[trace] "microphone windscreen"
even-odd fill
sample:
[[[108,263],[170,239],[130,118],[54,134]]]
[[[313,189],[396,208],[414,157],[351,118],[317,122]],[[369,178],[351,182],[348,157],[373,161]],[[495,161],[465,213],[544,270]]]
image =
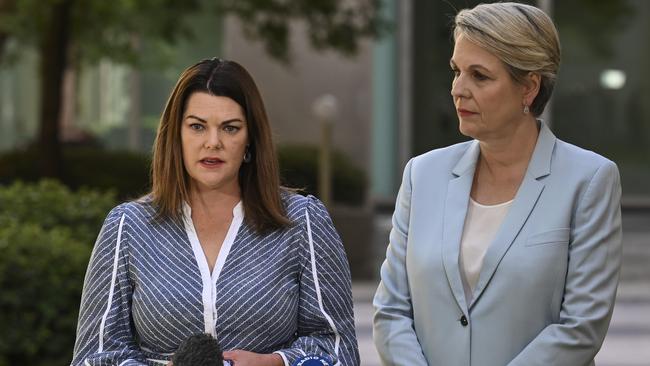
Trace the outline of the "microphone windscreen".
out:
[[[222,350],[217,340],[209,334],[202,333],[189,336],[184,342],[180,344],[172,359],[173,366],[223,366],[223,357]]]

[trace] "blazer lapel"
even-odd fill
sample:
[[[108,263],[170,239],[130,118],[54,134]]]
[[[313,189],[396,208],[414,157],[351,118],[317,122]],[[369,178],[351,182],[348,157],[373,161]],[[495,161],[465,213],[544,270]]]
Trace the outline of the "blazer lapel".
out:
[[[442,254],[444,267],[450,287],[459,306],[467,314],[468,305],[465,298],[463,283],[461,277],[459,265],[459,245],[462,235],[473,178],[477,160],[480,152],[478,141],[473,141],[469,147],[452,171],[454,176],[448,183],[446,199],[444,209],[443,236]]]
[[[474,305],[487,286],[503,257],[523,227],[535,206],[545,186],[539,179],[550,174],[550,164],[556,138],[544,123],[540,122],[541,126],[536,146],[524,178],[511,207],[494,239],[486,253],[478,282],[474,291],[470,308]]]

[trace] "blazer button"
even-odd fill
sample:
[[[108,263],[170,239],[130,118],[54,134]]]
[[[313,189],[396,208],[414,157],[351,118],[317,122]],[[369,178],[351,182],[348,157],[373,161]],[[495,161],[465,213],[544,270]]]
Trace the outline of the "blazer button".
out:
[[[459,320],[462,326],[464,327],[468,325],[468,321],[465,315],[463,315]]]

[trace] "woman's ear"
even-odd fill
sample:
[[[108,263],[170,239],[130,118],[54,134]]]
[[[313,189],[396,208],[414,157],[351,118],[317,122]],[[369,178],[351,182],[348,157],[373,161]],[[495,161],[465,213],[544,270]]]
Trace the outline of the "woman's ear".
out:
[[[524,89],[524,93],[523,98],[524,105],[530,106],[533,102],[538,94],[541,86],[541,75],[538,73],[530,72],[525,76],[523,85]]]

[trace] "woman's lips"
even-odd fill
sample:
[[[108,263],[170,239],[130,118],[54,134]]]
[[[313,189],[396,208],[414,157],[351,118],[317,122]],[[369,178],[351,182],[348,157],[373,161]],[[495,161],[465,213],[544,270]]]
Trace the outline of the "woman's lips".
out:
[[[199,162],[203,167],[208,168],[215,168],[219,167],[224,164],[224,161],[220,159],[216,158],[204,158],[206,159],[201,159]]]
[[[463,109],[457,109],[457,112],[460,117],[469,117],[475,115],[479,114],[478,113],[470,111]]]

